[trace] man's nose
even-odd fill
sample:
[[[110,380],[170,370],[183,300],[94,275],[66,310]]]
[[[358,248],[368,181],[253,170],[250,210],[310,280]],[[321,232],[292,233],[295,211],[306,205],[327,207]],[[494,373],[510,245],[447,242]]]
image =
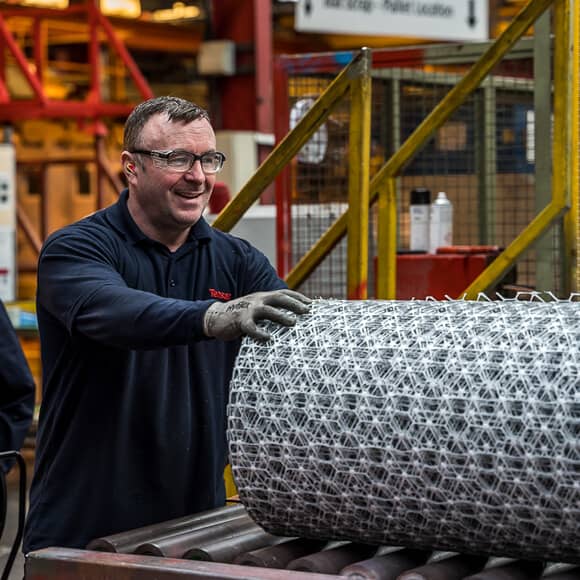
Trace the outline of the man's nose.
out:
[[[200,159],[195,159],[190,169],[184,173],[184,177],[198,181],[205,181],[205,174],[202,168]]]

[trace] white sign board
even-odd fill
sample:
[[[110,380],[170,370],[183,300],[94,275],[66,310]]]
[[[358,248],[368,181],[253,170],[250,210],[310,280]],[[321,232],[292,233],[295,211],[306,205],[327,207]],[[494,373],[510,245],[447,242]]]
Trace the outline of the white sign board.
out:
[[[295,17],[296,29],[302,32],[410,37],[433,40],[456,41],[483,41],[489,38],[488,0],[298,0]]]
[[[15,177],[15,155],[14,146],[9,143],[0,143],[0,299],[4,301],[12,301],[16,299],[16,202]]]
[[[15,231],[0,225],[0,299],[5,302],[14,301],[16,288],[15,265]]]

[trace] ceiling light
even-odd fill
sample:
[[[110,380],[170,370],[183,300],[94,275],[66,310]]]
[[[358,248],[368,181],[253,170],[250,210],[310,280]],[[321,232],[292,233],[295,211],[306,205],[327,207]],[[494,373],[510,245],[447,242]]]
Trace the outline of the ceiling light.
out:
[[[170,21],[188,19],[194,19],[199,18],[201,14],[201,10],[198,6],[192,5],[186,5],[182,2],[175,2],[172,8],[154,11],[152,16],[155,21]]]
[[[138,18],[141,13],[140,0],[100,0],[100,7],[103,14],[131,18]]]
[[[46,8],[51,8],[62,9],[67,8],[69,4],[69,0],[20,0],[19,4],[29,6],[39,7]]]

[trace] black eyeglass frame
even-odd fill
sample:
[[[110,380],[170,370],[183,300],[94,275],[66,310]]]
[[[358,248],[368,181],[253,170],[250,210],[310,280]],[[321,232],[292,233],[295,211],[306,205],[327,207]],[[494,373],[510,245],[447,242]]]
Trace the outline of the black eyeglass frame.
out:
[[[210,151],[200,155],[184,150],[170,150],[166,151],[154,150],[144,150],[136,149],[130,151],[131,153],[147,155],[154,160],[165,161],[166,163],[165,167],[172,169],[167,163],[170,156],[175,153],[183,154],[190,157],[191,163],[187,169],[175,170],[179,172],[185,172],[190,170],[198,159],[205,174],[215,174],[221,171],[226,160],[225,154],[219,151]],[[204,169],[203,164],[203,158],[208,155],[218,156],[221,160],[219,168],[215,171],[209,172]]]

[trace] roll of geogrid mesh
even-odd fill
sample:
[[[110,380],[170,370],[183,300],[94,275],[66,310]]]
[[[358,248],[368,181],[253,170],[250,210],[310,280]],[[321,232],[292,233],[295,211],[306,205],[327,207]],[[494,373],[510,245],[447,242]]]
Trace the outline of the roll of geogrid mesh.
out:
[[[574,302],[474,301],[320,301],[291,329],[271,327],[275,340],[263,345],[245,338],[232,379],[228,431],[232,467],[239,493],[251,516],[269,532],[282,535],[357,541],[529,558],[580,562],[580,304]]]

